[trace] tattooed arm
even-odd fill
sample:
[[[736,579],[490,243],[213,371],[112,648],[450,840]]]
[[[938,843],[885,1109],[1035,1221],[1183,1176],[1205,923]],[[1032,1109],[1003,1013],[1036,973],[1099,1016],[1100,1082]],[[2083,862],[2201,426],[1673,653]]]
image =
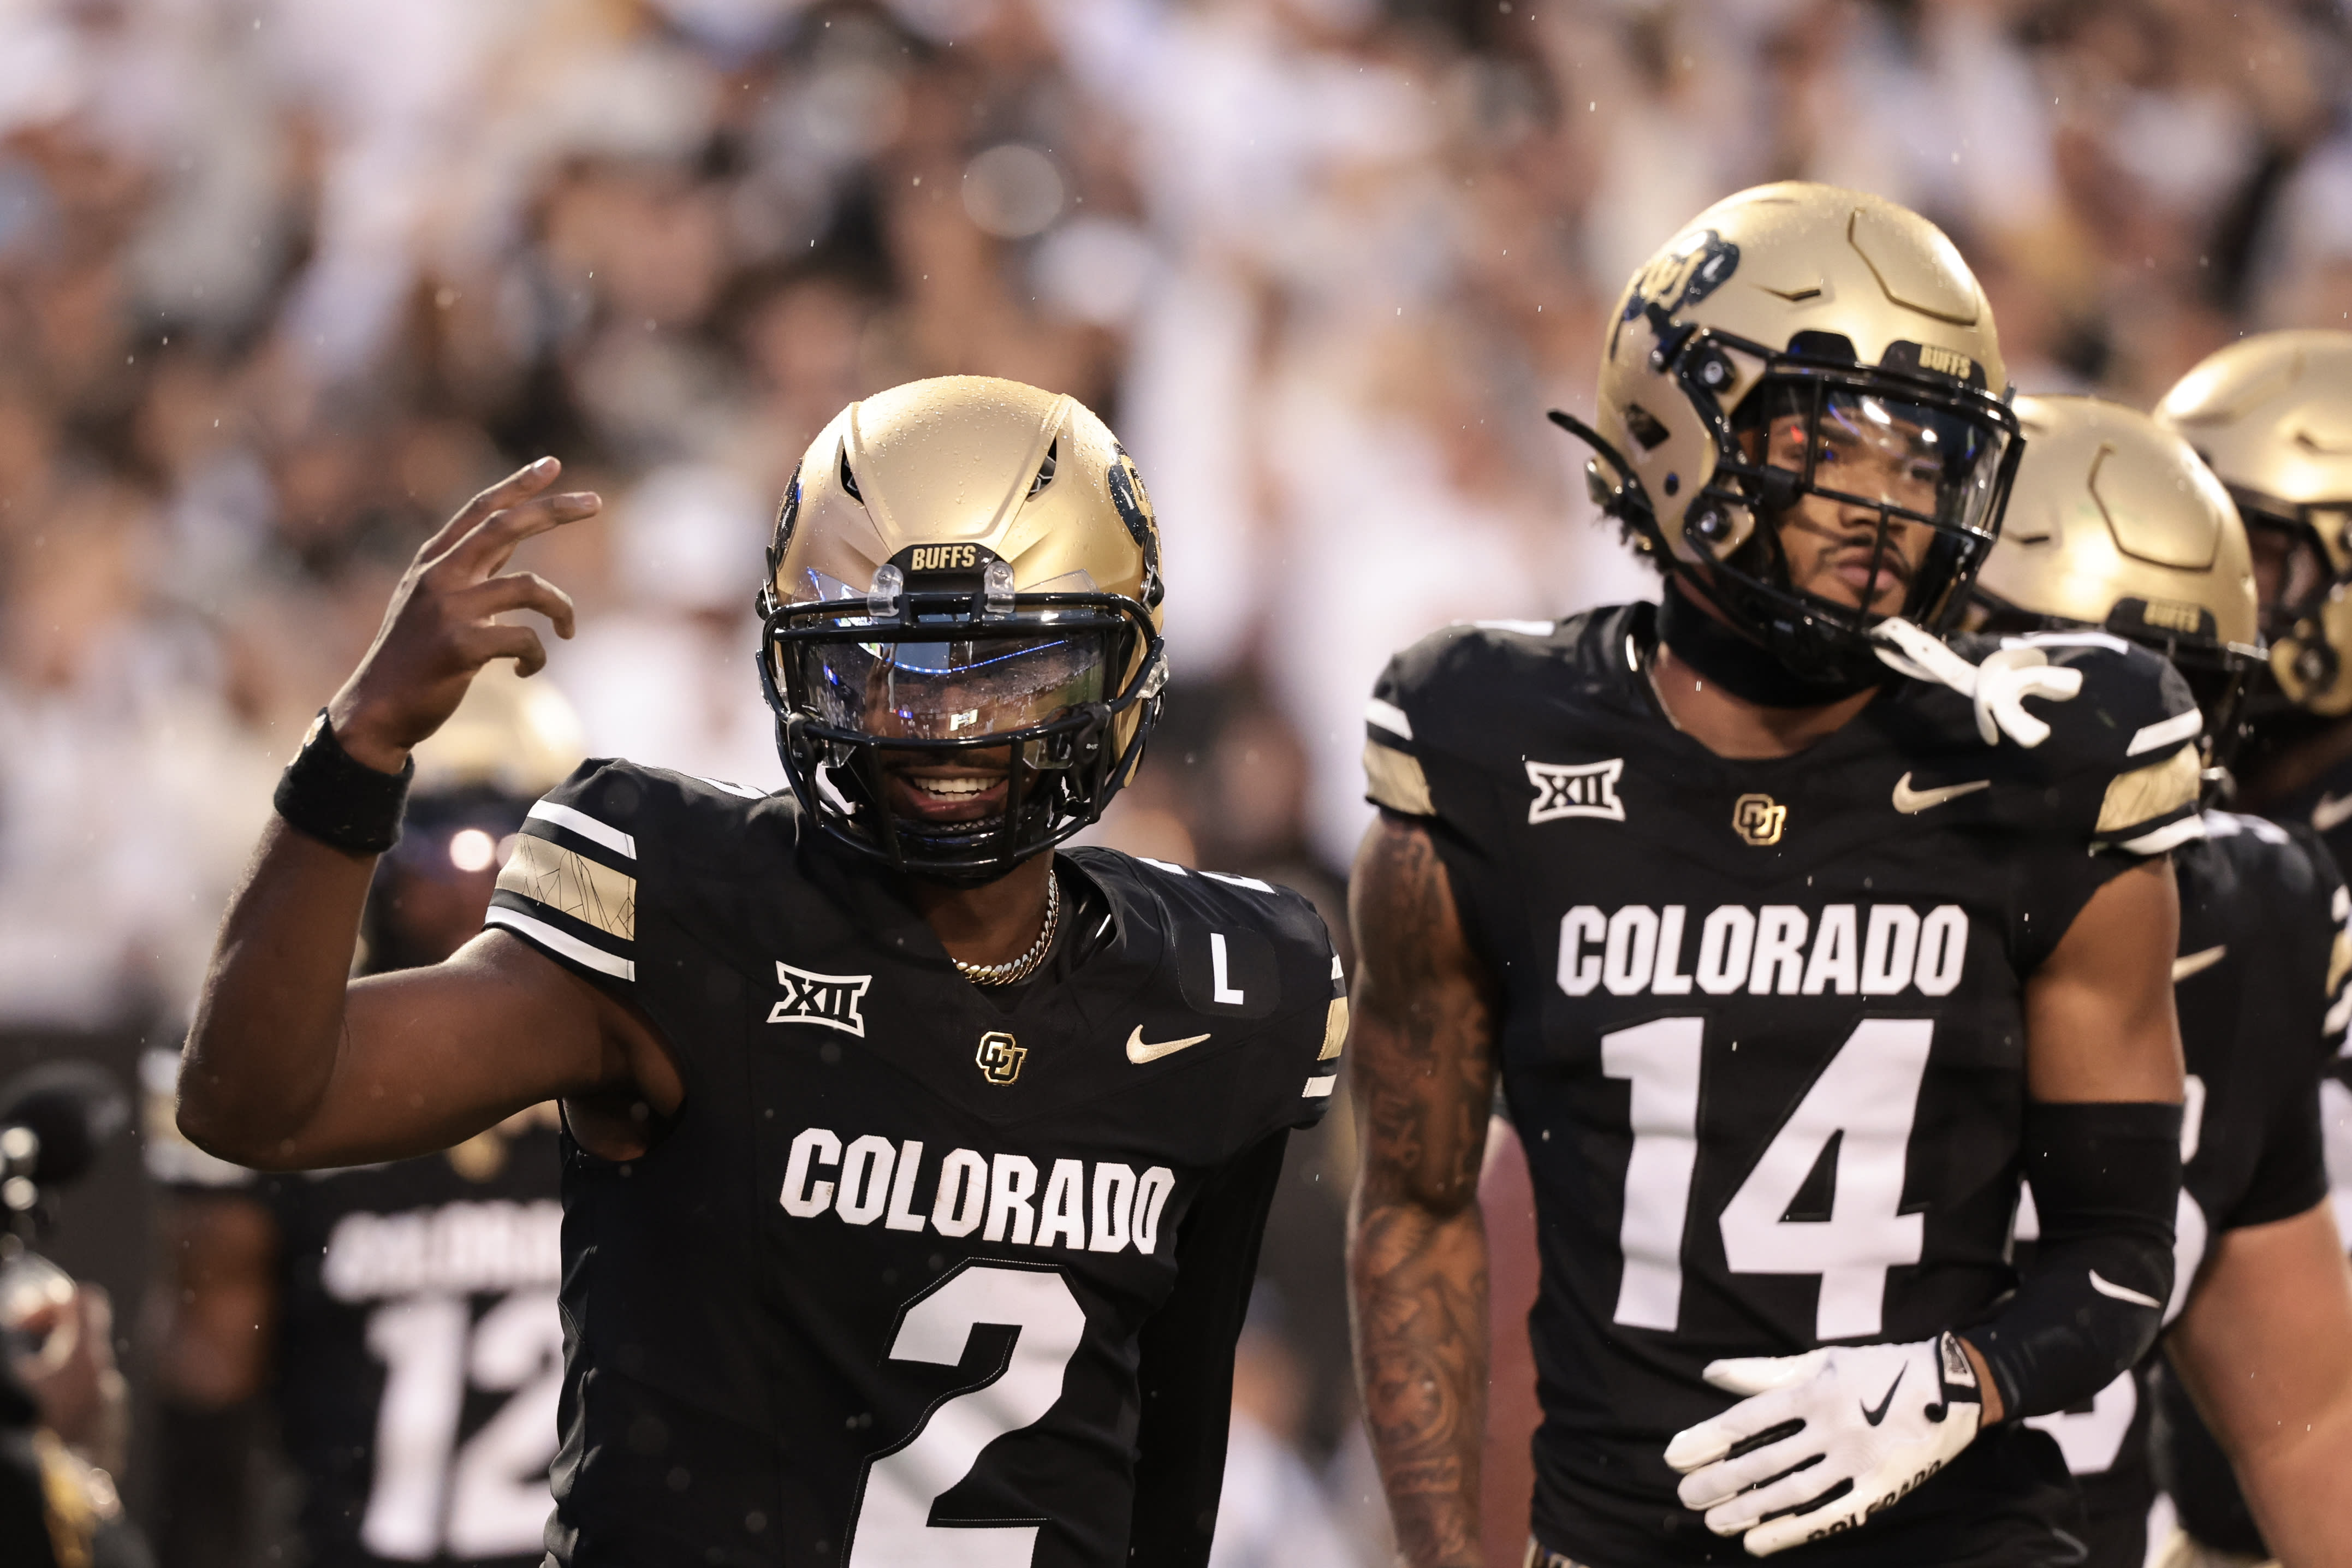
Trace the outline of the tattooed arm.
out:
[[[1423,825],[1384,811],[1360,847],[1354,871],[1349,905],[1358,953],[1349,1062],[1364,1157],[1352,1205],[1349,1259],[1354,1342],[1362,1400],[1403,1561],[1413,1568],[1471,1568],[1480,1563],[1479,1473],[1487,1370],[1487,1251],[1476,1195],[1495,1075],[1493,983],[1464,935],[1445,871]]]

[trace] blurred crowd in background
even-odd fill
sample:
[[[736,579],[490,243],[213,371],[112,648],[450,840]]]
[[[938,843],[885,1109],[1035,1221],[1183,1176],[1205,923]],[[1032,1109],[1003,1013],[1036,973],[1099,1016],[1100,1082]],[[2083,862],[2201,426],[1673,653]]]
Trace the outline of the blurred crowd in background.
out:
[[[1388,651],[1451,619],[1547,616],[1648,591],[1582,494],[1581,453],[1542,420],[1548,405],[1589,412],[1603,318],[1630,271],[1693,212],[1742,185],[1798,175],[1867,188],[1926,212],[1953,234],[1986,284],[2021,390],[2095,390],[2141,406],[2235,332],[2352,321],[2352,26],[2326,0],[0,0],[0,1044],[20,1055],[81,1040],[170,1050],[277,770],[372,636],[392,583],[425,532],[475,489],[544,452],[608,500],[604,517],[536,542],[523,560],[576,597],[582,619],[548,671],[582,713],[589,750],[766,787],[782,784],[752,668],[752,595],[775,500],[809,438],[847,401],[909,378],[960,372],[1006,375],[1075,394],[1118,429],[1150,485],[1165,535],[1174,691],[1145,773],[1098,833],[1140,853],[1286,879],[1317,893],[1334,926],[1360,804],[1360,702]],[[1244,1362],[1222,1568],[1315,1561],[1378,1531],[1368,1463],[1351,1452],[1338,1240],[1352,1143],[1344,1114],[1297,1152]]]

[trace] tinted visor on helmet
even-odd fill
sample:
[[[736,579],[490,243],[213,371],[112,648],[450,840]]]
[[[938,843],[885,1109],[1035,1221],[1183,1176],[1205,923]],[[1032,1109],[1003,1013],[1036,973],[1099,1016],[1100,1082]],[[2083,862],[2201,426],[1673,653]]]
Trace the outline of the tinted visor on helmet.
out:
[[[1077,706],[1104,701],[1110,658],[1108,637],[1100,630],[958,640],[814,643],[799,647],[800,682],[828,723],[880,740],[958,740],[1011,735],[1068,716]]]
[[[805,807],[833,838],[909,869],[949,879],[985,879],[1059,841],[1095,819],[1138,760],[1164,676],[1158,637],[1142,605],[1074,574],[1066,591],[1013,593],[1010,588],[905,587],[895,568],[881,568],[875,590],[861,595],[829,581],[815,585],[824,596],[771,608],[761,661],[788,771]],[[1119,716],[1141,705],[1142,722],[1125,727]]]

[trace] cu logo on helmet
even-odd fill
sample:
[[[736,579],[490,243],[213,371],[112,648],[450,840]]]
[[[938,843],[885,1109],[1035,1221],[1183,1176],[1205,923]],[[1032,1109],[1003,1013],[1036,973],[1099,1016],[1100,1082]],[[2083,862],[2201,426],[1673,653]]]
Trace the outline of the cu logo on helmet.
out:
[[[1781,838],[1788,814],[1788,806],[1775,803],[1768,795],[1752,794],[1740,795],[1735,804],[1732,826],[1742,840],[1752,846],[1766,847],[1777,844]]]

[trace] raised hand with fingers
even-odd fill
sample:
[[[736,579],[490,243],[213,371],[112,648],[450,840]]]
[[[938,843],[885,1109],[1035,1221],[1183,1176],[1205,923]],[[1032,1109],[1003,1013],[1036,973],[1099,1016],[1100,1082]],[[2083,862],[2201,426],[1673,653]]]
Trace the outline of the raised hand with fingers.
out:
[[[1668,1464],[1685,1475],[1677,1494],[1717,1535],[1743,1535],[1747,1551],[1757,1557],[1861,1526],[1938,1471],[1975,1438],[1983,1412],[1976,1372],[1958,1339],[1948,1332],[1933,1340],[1900,1344],[1832,1346],[1789,1357],[1718,1360],[1703,1375],[1715,1387],[1747,1397],[1720,1415],[1678,1433],[1664,1452]]]
[[[383,621],[365,658],[326,710],[335,739],[352,760],[383,773],[401,771],[410,749],[438,728],[457,707],[475,674],[492,658],[512,658],[524,677],[543,668],[547,655],[538,630],[498,620],[506,612],[527,609],[543,615],[564,639],[574,634],[574,608],[569,595],[534,573],[503,571],[520,543],[532,536],[596,514],[603,502],[593,492],[549,493],[562,469],[552,457],[541,458],[477,495],[420,548],[392,596]]]

